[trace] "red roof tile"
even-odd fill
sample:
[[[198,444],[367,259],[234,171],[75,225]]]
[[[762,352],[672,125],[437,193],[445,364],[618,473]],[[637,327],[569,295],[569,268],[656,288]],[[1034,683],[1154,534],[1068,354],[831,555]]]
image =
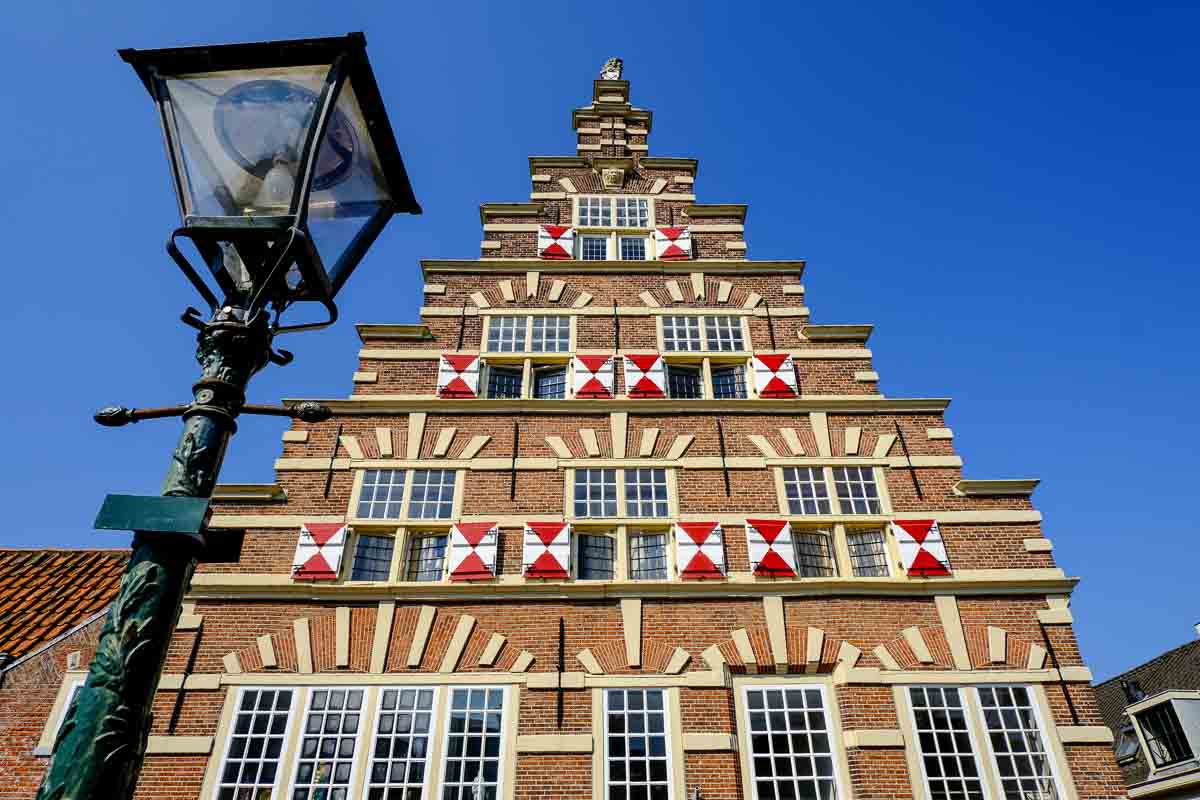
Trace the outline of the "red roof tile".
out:
[[[107,607],[117,595],[120,577],[128,560],[128,550],[64,550],[0,549],[0,650],[17,659],[28,654]]]

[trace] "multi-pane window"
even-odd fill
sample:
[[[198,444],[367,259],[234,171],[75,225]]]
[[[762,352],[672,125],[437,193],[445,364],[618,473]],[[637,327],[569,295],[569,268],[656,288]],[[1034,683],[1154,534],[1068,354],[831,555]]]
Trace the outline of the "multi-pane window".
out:
[[[984,686],[977,689],[985,727],[988,733],[995,768],[1005,797],[1023,800],[1057,800],[1058,794],[1051,764],[1029,690],[1020,686]]]
[[[834,477],[841,513],[846,514],[881,514],[881,505],[876,485],[874,469],[870,467],[856,467],[834,467]]]
[[[440,780],[439,800],[497,800],[505,781],[503,735],[508,691],[502,687],[477,686],[431,687],[397,686],[354,688],[327,686],[243,689],[239,695],[218,775],[215,800],[266,800],[283,797],[293,800],[425,800],[430,780]],[[432,753],[436,742],[446,748],[435,763]],[[373,724],[364,725],[368,707],[375,711]],[[305,713],[290,713],[296,703]],[[358,794],[351,791],[355,784],[364,785]]]
[[[740,317],[732,316],[707,316],[704,325],[706,337],[707,349],[713,351],[739,351],[744,349],[744,343],[742,325]]]
[[[455,470],[414,470],[408,515],[411,519],[447,519],[452,516],[454,491],[456,475]]]
[[[409,542],[406,576],[407,581],[440,581],[444,573],[445,555],[447,547],[447,536],[443,534],[414,535]]]
[[[804,798],[808,800],[836,800],[837,790],[831,733],[822,690],[817,687],[755,687],[746,687],[746,710],[748,721],[752,783],[756,800],[767,800]]]
[[[823,468],[815,467],[790,467],[783,470],[785,492],[787,500],[789,513],[795,515],[830,514],[831,506]]]
[[[499,792],[504,696],[504,689],[470,687],[451,690],[443,783],[442,800],[497,800]]]
[[[803,577],[831,577],[837,574],[832,551],[831,536],[825,531],[794,531],[793,538],[795,545],[799,575]]]
[[[717,399],[746,399],[747,393],[744,367],[738,366],[712,367],[713,396]]]
[[[527,318],[523,316],[498,316],[490,318],[488,330],[488,351],[493,352],[524,352],[526,348],[526,332]]]
[[[487,388],[487,397],[491,399],[519,399],[521,395],[523,369],[519,367],[507,367],[489,366],[487,370],[488,381]]]
[[[567,352],[570,348],[570,326],[571,320],[569,316],[532,316],[531,347],[531,352]]]
[[[648,200],[644,198],[619,197],[615,199],[616,215],[616,227],[649,227],[649,207]]]
[[[630,537],[630,578],[634,580],[662,580],[668,578],[667,557],[667,538],[665,534],[657,533],[639,533]]]
[[[967,690],[953,687],[909,687],[909,694],[926,785],[931,800],[983,800],[984,792],[978,763],[975,755],[963,697]]]
[[[620,237],[620,254],[621,260],[632,261],[637,261],[646,260],[647,256],[646,243],[646,238],[639,236],[634,237]]]
[[[386,688],[381,691],[368,776],[367,800],[417,800],[421,797],[427,775],[435,691],[429,688]]]
[[[612,536],[592,534],[578,534],[578,578],[582,580],[610,580],[614,577],[615,541]]]
[[[607,253],[608,237],[604,236],[583,236],[581,239],[581,260],[607,260]]]
[[[359,534],[356,539],[355,549],[351,572],[351,581],[385,581],[389,579],[394,548],[394,538],[390,536],[380,536]]]
[[[1156,769],[1193,758],[1193,754],[1181,727],[1172,703],[1165,702],[1137,715],[1151,758]]]
[[[489,318],[487,348],[488,352],[567,352],[570,348],[571,317],[564,315],[510,315]]]
[[[357,512],[357,517],[361,519],[396,519],[401,516],[401,512],[406,474],[404,470],[370,469],[364,471]]]
[[[604,747],[606,798],[610,800],[666,800],[670,795],[670,774],[666,727],[666,691],[662,689],[608,689],[605,693],[605,743]]]
[[[615,469],[575,469],[574,509],[576,517],[611,517],[617,515],[617,489]]]
[[[611,198],[605,197],[579,197],[578,201],[579,217],[579,225],[596,227],[612,225],[612,215]]]
[[[625,469],[625,483],[626,517],[664,517],[668,515],[667,485],[666,470],[658,468]]]
[[[566,395],[566,366],[539,368],[534,371],[533,382],[533,398],[538,399],[564,399]]]
[[[292,800],[347,800],[356,751],[364,694],[362,689],[339,689],[314,689],[309,696],[309,705],[297,760]]]
[[[241,694],[233,720],[218,784],[217,800],[240,800],[244,798],[271,798],[277,777],[293,699],[293,691],[289,689],[244,689]]]
[[[703,349],[699,318],[694,316],[663,316],[662,320],[664,349],[668,351],[699,351]]]
[[[696,367],[677,365],[667,365],[667,372],[668,396],[677,399],[700,399],[703,395],[701,369]]]
[[[889,575],[888,561],[883,530],[870,530],[868,531],[848,531],[846,535],[851,567],[854,577],[885,577]]]

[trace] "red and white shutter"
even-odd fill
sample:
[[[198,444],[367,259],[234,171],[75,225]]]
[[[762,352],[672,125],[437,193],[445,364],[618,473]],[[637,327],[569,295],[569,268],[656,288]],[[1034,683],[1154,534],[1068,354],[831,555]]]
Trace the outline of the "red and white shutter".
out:
[[[614,394],[614,360],[613,356],[595,355],[587,355],[573,357],[573,397],[581,399],[611,399]]]
[[[631,398],[646,399],[666,398],[666,369],[661,355],[660,354],[624,355],[625,384],[627,396]]]
[[[788,354],[756,354],[752,359],[756,390],[759,397],[766,398],[792,398],[798,395],[793,357]]]
[[[441,356],[438,375],[437,396],[443,399],[467,399],[479,397],[480,361],[479,355],[448,353]]]
[[[538,232],[538,257],[543,259],[558,260],[568,260],[573,258],[575,232],[573,227],[556,225],[540,225]]]
[[[477,522],[475,523],[456,523],[451,527],[448,557],[451,581],[466,581],[489,580],[495,577],[495,565],[499,525],[493,522]]]
[[[914,577],[949,576],[951,572],[948,558],[936,519],[925,520],[896,520],[892,522],[891,528],[899,546],[902,564],[908,575]]]
[[[691,260],[692,250],[690,231],[689,227],[661,227],[655,229],[654,235],[656,252],[656,259],[661,260]]]
[[[795,577],[797,573],[794,549],[789,521],[782,520],[746,519],[746,528],[749,558],[754,575],[772,577]]]
[[[337,580],[345,546],[345,542],[348,528],[344,523],[306,523],[301,526],[293,564],[292,574],[295,580],[322,581]]]
[[[569,578],[570,552],[570,524],[558,522],[526,522],[524,530],[523,560],[525,577],[562,580]]]
[[[720,524],[715,522],[674,523],[673,528],[676,545],[678,571],[681,579],[722,579],[726,573],[723,542],[723,533]]]

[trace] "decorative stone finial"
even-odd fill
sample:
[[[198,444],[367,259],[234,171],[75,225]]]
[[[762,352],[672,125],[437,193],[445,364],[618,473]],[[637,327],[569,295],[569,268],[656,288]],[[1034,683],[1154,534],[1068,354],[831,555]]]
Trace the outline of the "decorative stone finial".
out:
[[[601,80],[621,80],[623,69],[623,60],[615,57],[607,60],[600,73]]]

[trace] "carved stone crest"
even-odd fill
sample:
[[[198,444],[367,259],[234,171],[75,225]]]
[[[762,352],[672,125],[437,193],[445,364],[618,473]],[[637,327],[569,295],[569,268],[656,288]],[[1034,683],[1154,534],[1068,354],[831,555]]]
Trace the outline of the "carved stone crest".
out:
[[[619,188],[623,185],[624,175],[624,170],[620,168],[603,168],[601,175],[603,184],[605,188]]]
[[[600,78],[603,80],[621,80],[623,71],[623,60],[615,57],[607,60],[600,72]]]

